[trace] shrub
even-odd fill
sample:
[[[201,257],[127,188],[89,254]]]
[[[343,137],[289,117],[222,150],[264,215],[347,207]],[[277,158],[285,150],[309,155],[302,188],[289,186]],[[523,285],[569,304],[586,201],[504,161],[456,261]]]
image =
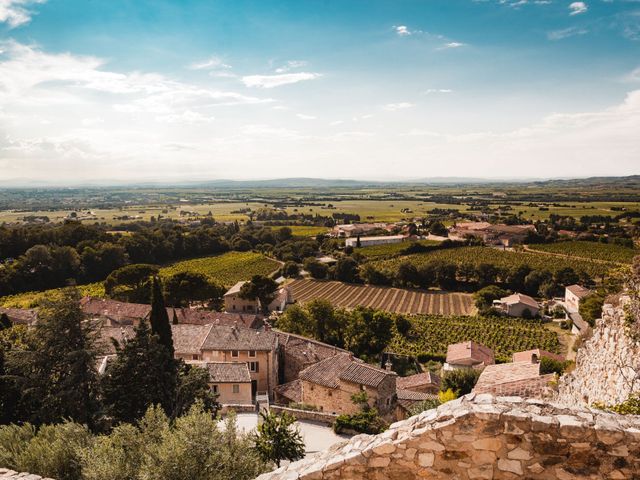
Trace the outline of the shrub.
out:
[[[559,375],[562,375],[571,362],[569,361],[560,361],[544,356],[540,360],[540,375],[555,373]]]
[[[442,405],[443,404],[456,399],[459,396],[453,390],[449,389],[445,390],[447,391],[440,391],[438,394],[439,401]]]
[[[428,400],[424,400],[413,405],[409,409],[409,415],[412,416],[419,414],[424,411],[430,410],[438,407],[441,403],[439,399],[430,399]]]
[[[440,390],[444,392],[451,390],[456,393],[457,396],[461,396],[470,393],[477,382],[480,375],[480,371],[473,369],[457,369],[446,372],[442,378],[441,386]]]
[[[360,433],[377,434],[386,430],[387,426],[383,419],[378,414],[377,409],[369,409],[355,414],[347,415],[348,414],[339,415],[334,423],[333,428],[336,434],[352,431]]]

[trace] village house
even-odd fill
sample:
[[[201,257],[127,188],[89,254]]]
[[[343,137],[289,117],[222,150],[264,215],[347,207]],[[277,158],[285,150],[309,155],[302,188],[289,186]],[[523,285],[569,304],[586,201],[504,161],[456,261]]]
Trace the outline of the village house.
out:
[[[487,366],[482,372],[473,390],[475,394],[489,393],[498,396],[517,396],[525,398],[547,398],[553,393],[552,384],[556,374],[541,375],[540,370],[540,364],[537,358],[532,361],[491,365]]]
[[[511,317],[519,317],[530,318],[535,317],[539,314],[540,306],[536,300],[526,294],[516,293],[498,300],[494,300],[493,305],[494,308]]]
[[[494,352],[488,347],[472,341],[467,341],[456,344],[448,345],[447,352],[446,361],[443,367],[444,370],[467,369],[482,369],[489,365],[495,364],[495,359]]]
[[[461,222],[449,228],[449,237],[454,240],[464,240],[470,237],[481,239],[485,244],[492,245],[500,245],[506,247],[510,247],[516,244],[523,243],[529,234],[535,231],[535,226],[531,225],[519,225],[491,224],[487,222]]]
[[[252,382],[248,364],[244,363],[230,362],[189,362],[190,364],[207,370],[209,374],[209,384],[213,393],[218,395],[217,401],[222,405],[224,409],[231,407],[238,407],[253,408]]]
[[[353,403],[351,399],[352,395],[362,392],[366,392],[369,405],[378,409],[381,415],[387,415],[394,412],[396,400],[396,379],[397,375],[393,372],[369,365],[355,358],[350,353],[342,353],[321,361],[307,368],[300,373],[299,380],[278,387],[275,397],[285,400],[295,400],[299,403],[316,406],[321,412],[337,414],[351,414],[359,412],[360,406]]]
[[[202,360],[209,362],[236,362],[248,363],[251,380],[252,394],[268,394],[271,398],[274,387],[278,384],[278,339],[274,332],[254,330],[236,326],[212,325],[200,348],[202,353]]]
[[[591,294],[590,290],[586,288],[576,284],[565,287],[565,293],[564,304],[568,312],[578,312],[581,301]]]
[[[512,362],[516,363],[521,362],[537,363],[544,357],[561,362],[566,359],[561,355],[539,349],[526,350],[528,351],[517,352],[513,353],[512,358]]]
[[[356,224],[347,224],[337,225],[331,230],[330,235],[337,238],[344,238],[355,237],[359,235],[364,235],[375,230],[389,230],[390,225],[383,223],[360,223]]]
[[[9,320],[13,325],[33,325],[37,323],[37,311],[34,309],[30,309],[10,308],[0,307],[0,315],[5,314]]]
[[[230,288],[224,295],[224,306],[226,312],[235,313],[260,313],[261,309],[261,305],[259,299],[245,299],[240,296],[240,292],[242,287],[247,281],[240,281]],[[292,302],[290,291],[287,287],[283,287],[277,290],[274,300],[268,305],[268,311],[273,312],[283,312],[287,305]]]
[[[437,394],[440,388],[441,380],[439,376],[431,372],[425,372],[405,377],[398,377],[396,381],[398,391],[403,390],[408,390],[416,392],[433,394]]]

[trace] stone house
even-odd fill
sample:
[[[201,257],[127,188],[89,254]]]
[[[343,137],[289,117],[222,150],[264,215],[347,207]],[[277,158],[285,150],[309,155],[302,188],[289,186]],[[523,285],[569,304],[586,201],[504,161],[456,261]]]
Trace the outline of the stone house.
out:
[[[235,326],[211,325],[208,333],[201,346],[202,360],[209,362],[225,362],[248,363],[253,394],[260,393],[267,393],[271,398],[274,387],[278,384],[278,337],[271,331],[261,331]]]
[[[443,366],[443,370],[466,369],[472,368],[477,369],[482,369],[488,365],[495,364],[495,359],[494,352],[488,347],[472,341],[467,341],[447,346],[447,351],[446,362]]]
[[[224,295],[224,306],[226,312],[243,313],[258,313],[260,309],[260,303],[258,299],[245,299],[240,297],[240,291],[242,287],[246,282],[244,281],[240,281],[231,287]]]
[[[565,287],[565,296],[564,301],[565,307],[568,312],[579,312],[580,302],[585,298],[591,294],[591,291],[588,289],[576,284]]]
[[[300,373],[300,401],[305,404],[314,405],[322,412],[340,414],[350,414],[357,413],[360,407],[352,402],[351,396],[361,392],[367,392],[369,405],[378,409],[381,415],[392,413],[395,408],[396,398],[396,373],[366,364],[347,353],[342,353],[319,362],[307,368]]]
[[[482,372],[473,390],[477,394],[489,393],[498,396],[519,396],[525,398],[533,398],[542,399],[551,397],[554,392],[552,384],[556,377],[552,374],[542,375],[540,371],[540,364],[537,360],[533,362],[529,361],[491,365],[487,366]]]
[[[561,355],[539,349],[533,349],[525,351],[513,353],[512,358],[512,362],[516,363],[521,362],[537,363],[544,357],[561,362],[566,359]]]
[[[536,317],[540,311],[540,307],[537,301],[530,296],[519,293],[515,293],[515,294],[507,296],[493,302],[493,307],[507,315],[513,317]]]
[[[37,321],[37,311],[34,309],[30,309],[10,308],[0,307],[0,315],[5,314],[9,320],[13,325],[34,325]]]
[[[431,372],[425,372],[405,377],[398,377],[396,381],[398,391],[402,390],[406,390],[423,393],[437,394],[440,388],[441,380],[439,376]]]

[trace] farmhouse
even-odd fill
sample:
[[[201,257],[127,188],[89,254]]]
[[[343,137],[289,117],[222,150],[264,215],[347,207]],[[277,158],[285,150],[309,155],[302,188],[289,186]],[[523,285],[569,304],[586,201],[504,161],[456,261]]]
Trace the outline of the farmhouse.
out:
[[[388,229],[389,225],[385,223],[362,223],[358,224],[352,224],[336,225],[332,230],[330,234],[331,236],[339,238],[347,238],[365,234],[372,231],[382,229]]]
[[[299,378],[300,402],[316,406],[320,411],[338,414],[352,414],[358,412],[360,407],[352,402],[351,395],[361,392],[367,392],[369,406],[376,407],[382,415],[390,414],[395,408],[396,394],[396,376],[395,372],[385,370],[367,364],[347,353],[342,353],[312,365],[301,372]]]
[[[409,239],[409,237],[402,235],[391,235],[389,236],[379,236],[348,238],[344,241],[346,246],[356,248],[358,243],[359,238],[361,248],[364,247],[377,245],[390,244],[401,243]]]
[[[590,290],[579,285],[576,284],[565,287],[565,297],[564,301],[565,307],[569,312],[578,312],[581,301],[591,294]]]
[[[514,244],[521,243],[526,239],[530,232],[535,232],[535,226],[531,225],[519,225],[491,224],[487,222],[462,222],[450,227],[450,238],[456,240],[463,240],[469,237],[480,238],[485,244],[498,245],[510,247]]]
[[[465,369],[482,369],[487,366],[495,363],[495,359],[494,352],[488,347],[472,341],[468,341],[456,344],[449,345],[447,349],[446,363],[443,366],[444,370]]]
[[[397,384],[398,391],[405,390],[423,393],[437,394],[440,388],[441,380],[439,376],[431,372],[425,372],[405,377],[398,377],[396,382]]]
[[[538,315],[540,307],[537,301],[531,297],[520,293],[518,293],[493,301],[493,307],[509,316],[516,317],[534,317]]]
[[[261,307],[259,299],[245,299],[240,296],[240,292],[242,287],[247,281],[240,281],[230,288],[224,295],[224,301],[225,311],[229,313],[243,313],[256,314],[260,312]],[[287,304],[292,302],[290,292],[287,287],[281,287],[276,293],[274,300],[269,304],[268,309],[270,311],[283,312]]]
[[[477,394],[490,393],[497,396],[518,396],[526,398],[546,398],[551,395],[553,391],[550,384],[555,378],[555,374],[541,375],[540,370],[540,364],[536,359],[534,362],[528,361],[513,363],[499,364],[487,366],[482,372],[474,388],[473,392]]]

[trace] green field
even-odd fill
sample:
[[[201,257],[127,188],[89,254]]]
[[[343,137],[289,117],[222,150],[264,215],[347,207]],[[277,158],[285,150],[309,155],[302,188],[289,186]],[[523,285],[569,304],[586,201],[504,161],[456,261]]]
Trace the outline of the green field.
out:
[[[621,263],[631,263],[633,258],[640,254],[640,249],[630,248],[618,245],[586,241],[567,241],[548,244],[540,244],[528,245],[529,249],[545,252],[573,257],[590,259]]]
[[[392,244],[376,245],[359,248],[354,249],[354,252],[359,254],[371,260],[375,260],[392,257],[401,254],[411,245],[415,243],[411,242],[403,242]],[[422,241],[414,242],[421,245],[428,246],[438,245],[441,242],[429,240],[420,240]]]
[[[328,233],[330,229],[326,227],[318,226],[291,225],[287,227],[291,229],[294,236],[309,237],[315,236],[320,234],[324,234]],[[274,229],[278,229],[280,227],[271,227]]]
[[[216,282],[228,287],[242,280],[248,280],[254,275],[268,275],[279,268],[279,263],[258,253],[250,252],[229,252],[224,254],[182,261],[160,268],[160,277],[166,277],[179,272],[186,272],[201,273],[206,275]],[[58,289],[41,292],[29,292],[0,298],[0,306],[20,308],[30,308],[36,305],[40,299],[49,295]],[[105,295],[102,281],[90,284],[79,286],[79,290],[83,296],[103,297]]]
[[[500,268],[507,268],[525,265],[538,270],[548,270],[552,272],[568,267],[572,268],[577,271],[583,270],[594,278],[606,273],[610,270],[613,264],[591,261],[587,259],[571,259],[559,257],[555,257],[541,253],[506,251],[488,247],[461,247],[455,248],[443,249],[374,262],[376,266],[394,271],[401,262],[408,261],[418,266],[437,260],[458,264],[469,263],[477,266],[482,263],[487,263],[495,265]]]
[[[396,334],[389,346],[388,351],[415,356],[422,354],[430,356],[442,357],[446,356],[448,345],[471,340],[478,342],[494,350],[497,359],[506,361],[511,359],[511,355],[515,352],[538,348],[553,352],[560,352],[560,343],[556,333],[548,329],[540,321],[508,318],[499,318],[452,316],[442,316],[428,315],[411,319],[412,327],[407,337]]]

